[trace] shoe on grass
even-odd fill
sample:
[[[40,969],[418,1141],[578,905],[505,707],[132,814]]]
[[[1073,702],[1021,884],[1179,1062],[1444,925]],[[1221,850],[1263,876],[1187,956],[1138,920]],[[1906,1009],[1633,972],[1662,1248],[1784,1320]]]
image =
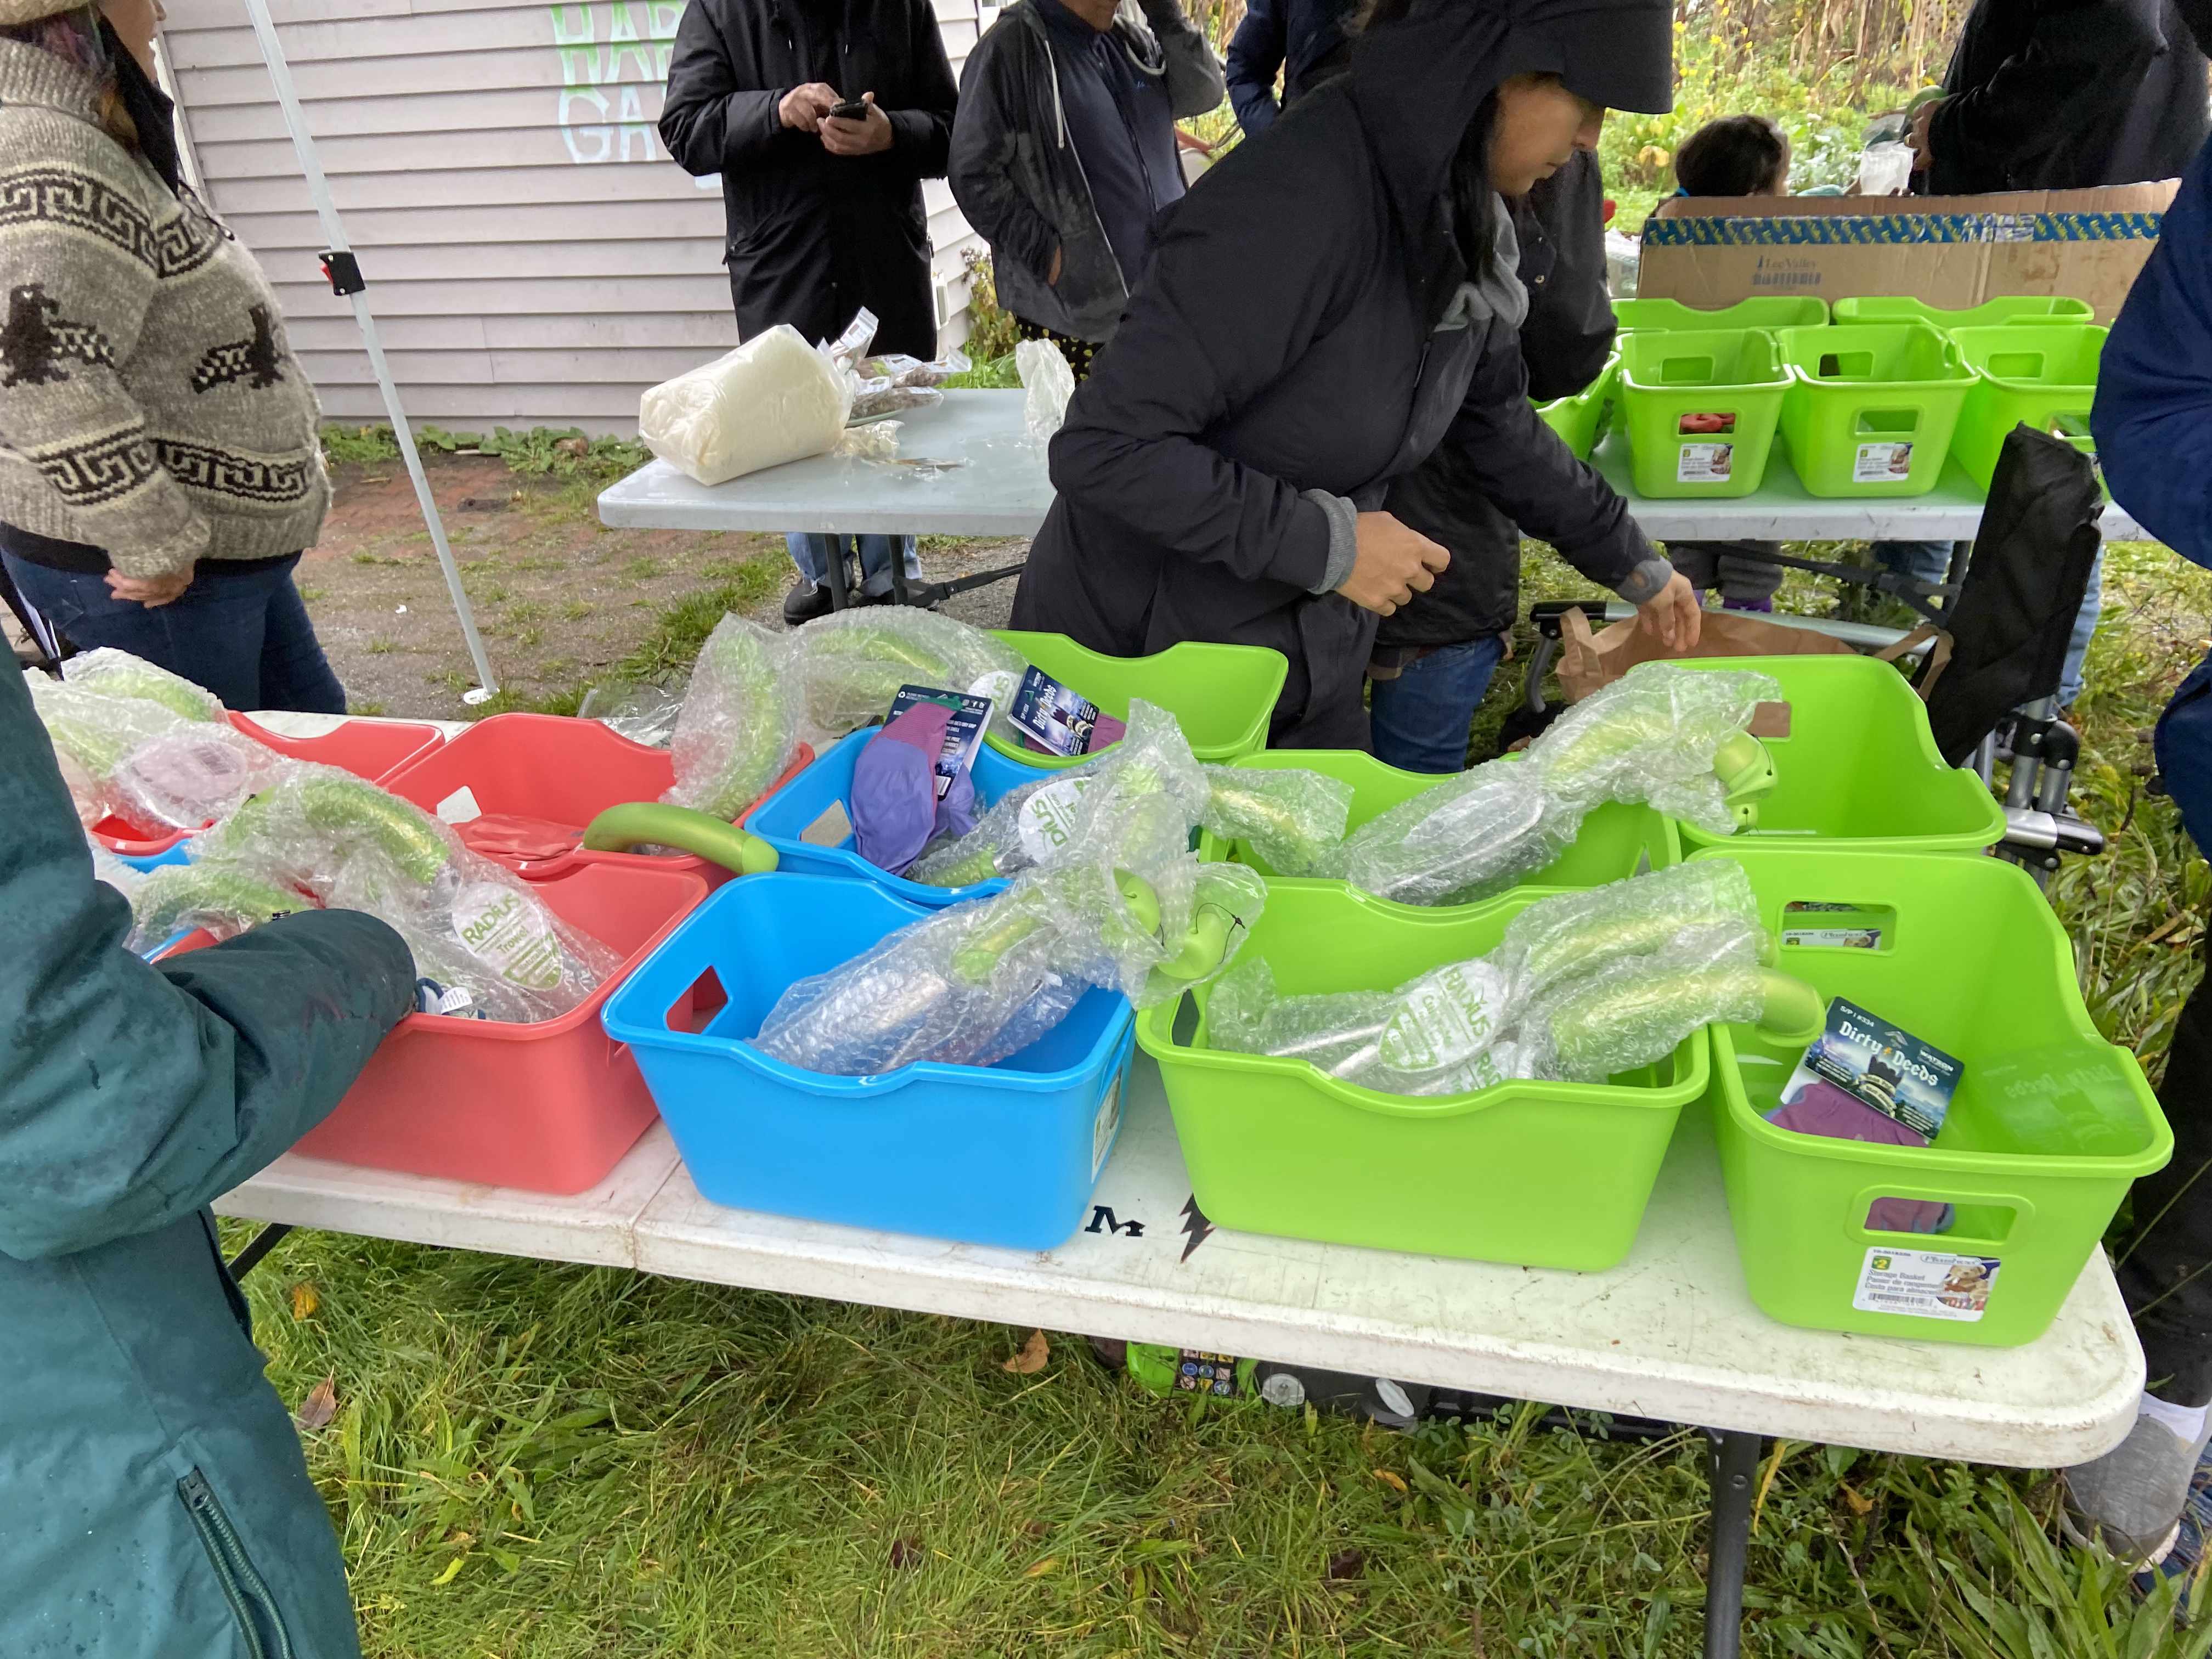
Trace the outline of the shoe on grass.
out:
[[[2172,1549],[2199,1462],[2212,1435],[2212,1418],[2199,1421],[2194,1409],[2172,1407],[2146,1395],[2145,1406],[2125,1441],[2102,1457],[2065,1471],[2062,1529],[2075,1543],[2100,1546],[2115,1558],[2146,1567],[2156,1565]]]
[[[802,577],[787,592],[782,604],[782,614],[787,625],[796,627],[830,613],[832,608],[832,597],[827,585],[815,583]]]

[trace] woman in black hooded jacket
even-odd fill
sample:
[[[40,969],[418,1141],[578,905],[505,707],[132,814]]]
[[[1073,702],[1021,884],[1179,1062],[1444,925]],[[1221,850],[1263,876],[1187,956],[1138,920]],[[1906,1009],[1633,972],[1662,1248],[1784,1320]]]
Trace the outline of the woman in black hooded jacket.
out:
[[[1437,453],[1436,489],[1480,496],[1632,603],[1671,644],[1696,638],[1697,597],[1646,541],[1615,493],[1534,416],[1516,332],[1527,305],[1500,193],[1519,194],[1595,141],[1607,105],[1658,113],[1671,107],[1671,5],[1657,0],[1383,0],[1343,76],[1304,99],[1261,140],[1242,145],[1167,218],[1151,267],[1050,449],[1057,501],[1035,544],[1012,608],[1015,627],[1063,631],[1099,651],[1133,656],[1191,639],[1270,646],[1291,664],[1269,739],[1277,747],[1367,747],[1362,684],[1378,618],[1430,587],[1447,551],[1379,509],[1389,483]]]

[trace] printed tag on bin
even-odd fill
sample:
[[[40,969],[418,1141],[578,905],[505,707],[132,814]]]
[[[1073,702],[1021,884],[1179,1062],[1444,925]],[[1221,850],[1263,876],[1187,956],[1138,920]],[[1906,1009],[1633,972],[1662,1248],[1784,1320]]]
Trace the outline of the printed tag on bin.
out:
[[[1852,1305],[1856,1311],[1972,1322],[1983,1319],[2000,1271],[2001,1259],[1938,1252],[1874,1247],[1868,1249]]]

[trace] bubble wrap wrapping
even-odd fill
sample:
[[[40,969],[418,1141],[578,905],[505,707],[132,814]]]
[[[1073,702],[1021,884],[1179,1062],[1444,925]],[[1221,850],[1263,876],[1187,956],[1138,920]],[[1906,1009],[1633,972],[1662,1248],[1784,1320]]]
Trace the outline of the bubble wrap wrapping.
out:
[[[87,834],[86,845],[93,863],[94,879],[113,888],[127,898],[133,897],[145,881],[145,873],[125,863],[116,854]]]
[[[783,640],[742,617],[726,614],[710,634],[697,659],[669,743],[675,781],[663,800],[732,822],[767,789],[788,763],[796,745],[797,714]]]
[[[313,908],[312,901],[293,888],[239,870],[195,865],[162,866],[145,874],[131,896],[134,924],[130,947],[143,953],[155,948],[182,931],[203,928],[219,940],[236,936],[276,916]]]
[[[102,647],[68,659],[63,665],[64,682],[105,696],[156,702],[186,720],[204,723],[224,720],[226,710],[219,699],[195,684],[149,661],[118,649]]]
[[[1176,720],[1170,713],[1140,701],[1133,701],[1125,736],[1096,757],[1075,766],[1044,774],[1008,793],[993,805],[968,836],[930,848],[907,873],[908,878],[932,886],[958,887],[1081,856],[1096,842],[1118,850],[1132,835],[1152,835],[1164,851],[1170,840],[1184,846],[1211,797],[1206,771],[1196,763]]]
[[[818,747],[887,716],[892,699],[908,684],[965,693],[987,676],[1005,673],[1018,680],[1027,664],[1012,648],[984,631],[937,613],[908,606],[855,607],[816,619],[785,636],[788,674],[799,690],[801,735]]]
[[[1274,770],[1207,765],[1204,769],[1210,793],[1200,823],[1205,830],[1224,840],[1244,842],[1259,860],[1280,876],[1297,877],[1322,873],[1345,838],[1353,792],[1350,785],[1317,772],[1301,769]]]
[[[1769,676],[1741,671],[1703,672],[1653,661],[1641,665],[1567,711],[1519,757],[1496,760],[1460,774],[1389,810],[1353,832],[1322,870],[1381,896],[1417,905],[1459,904],[1489,896],[1553,861],[1571,844],[1588,811],[1609,801],[1642,802],[1717,834],[1732,834],[1735,825],[1712,767],[1717,750],[1747,726],[1758,702],[1780,697],[1780,686]]]
[[[561,921],[526,882],[461,845],[451,829],[415,806],[336,769],[289,762],[279,777],[198,839],[192,871],[243,878],[270,890],[310,895],[328,908],[355,908],[375,915],[401,934],[415,955],[418,972],[464,988],[492,1018],[526,1023],[552,1018],[575,1007],[620,965],[615,953]]]
[[[1207,1001],[1206,1040],[1215,1048],[1305,1060],[1333,1076],[1387,1093],[1419,1096],[1463,1092],[1514,1077],[1595,1082],[1662,1060],[1693,1031],[1714,1021],[1759,1020],[1767,1004],[1761,964],[1771,952],[1743,868],[1732,861],[1711,860],[1535,902],[1516,917],[1492,952],[1429,970],[1393,989],[1282,997],[1264,960],[1248,960],[1221,978]]]
[[[159,702],[104,695],[79,684],[55,682],[36,673],[25,676],[33,705],[58,754],[75,765],[93,787],[103,791],[116,770],[141,744],[166,732],[198,724]],[[113,810],[110,801],[101,810]]]
[[[119,815],[136,824],[192,831],[229,813],[249,796],[280,776],[290,763],[273,750],[225,725],[186,724],[149,738],[137,746],[112,775],[108,787]]]

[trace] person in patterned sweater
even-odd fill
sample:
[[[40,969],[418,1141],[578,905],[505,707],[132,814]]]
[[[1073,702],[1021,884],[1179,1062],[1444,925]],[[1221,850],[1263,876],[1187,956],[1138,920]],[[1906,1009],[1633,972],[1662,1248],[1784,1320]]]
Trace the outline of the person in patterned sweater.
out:
[[[0,0],[0,560],[18,592],[73,647],[126,649],[209,688],[232,707],[343,713],[345,695],[324,655],[292,577],[301,551],[316,541],[331,492],[319,450],[317,398],[287,343],[276,298],[252,258],[181,183],[172,106],[149,74],[156,0],[115,0],[56,12],[53,0]]]

